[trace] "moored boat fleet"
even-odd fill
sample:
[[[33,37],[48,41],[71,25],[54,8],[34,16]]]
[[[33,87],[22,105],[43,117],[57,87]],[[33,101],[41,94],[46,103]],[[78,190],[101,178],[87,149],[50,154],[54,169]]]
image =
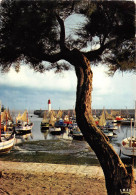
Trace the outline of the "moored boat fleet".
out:
[[[84,139],[83,135],[78,126],[76,122],[76,117],[74,114],[72,115],[71,116],[62,114],[62,111],[60,111],[55,115],[54,111],[51,111],[50,114],[47,112],[49,111],[45,111],[43,119],[41,123],[41,130],[44,131],[49,130],[50,133],[54,135],[58,135],[63,133],[65,129],[68,129],[69,132],[69,136],[76,140],[84,140]],[[131,126],[134,128],[135,124],[135,120],[132,118],[124,118],[118,115],[113,116],[113,115],[108,113],[104,108],[102,112],[97,118],[94,114],[94,119],[97,126],[97,127],[101,129],[101,130],[110,140],[117,137],[118,136],[116,132],[118,130],[118,126],[119,122],[122,126],[125,125],[127,124],[122,122],[123,121],[130,121]],[[43,121],[46,121],[46,125],[44,124],[46,126],[43,126]],[[54,115],[51,117],[53,120],[53,121],[50,118],[49,120],[49,116]],[[48,115],[48,119],[47,121],[47,117]],[[59,113],[61,112],[61,114]],[[52,122],[51,124],[51,120]],[[55,125],[52,125],[53,124]]]
[[[9,152],[13,147],[16,141],[15,141],[17,136],[23,136],[32,133],[32,129],[34,124],[31,122],[28,116],[28,112],[26,109],[22,114],[18,113],[17,117],[16,115],[14,122],[9,110],[5,109],[1,109],[1,105],[0,107],[0,154]],[[109,114],[104,108],[103,110],[99,116],[94,115],[94,120],[98,128],[111,140],[117,137],[119,135],[115,132],[118,130],[118,123],[121,123],[121,125],[130,125],[131,136],[127,138],[127,137],[121,141],[121,153],[127,156],[136,156],[136,141],[135,134],[136,120],[135,122],[136,116],[136,110],[134,119],[132,118],[124,118],[120,116],[116,115],[114,117],[111,113]],[[83,135],[78,126],[76,122],[76,116],[74,112],[70,115],[70,113],[64,113],[60,109],[56,114],[56,112],[50,109],[50,110],[44,112],[43,118],[40,125],[41,132],[48,132],[53,135],[60,135],[67,131],[69,136],[74,140],[78,140],[81,141],[85,140]],[[124,121],[128,121],[125,124]]]
[[[0,105],[0,154],[6,153],[10,152],[10,151],[13,147],[16,141],[16,136],[20,136],[25,135],[29,133],[31,133],[32,127],[33,127],[33,123],[30,122],[28,118],[28,113],[26,109],[22,115],[21,116],[20,112],[16,118],[16,121],[14,122],[9,110],[8,110],[3,107],[1,109],[1,102]]]

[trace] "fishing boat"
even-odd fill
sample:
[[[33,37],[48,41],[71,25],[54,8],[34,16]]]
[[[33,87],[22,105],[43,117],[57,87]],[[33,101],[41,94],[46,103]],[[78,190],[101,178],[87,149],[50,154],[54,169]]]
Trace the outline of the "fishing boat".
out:
[[[55,122],[55,127],[61,128],[62,132],[63,131],[66,129],[67,125],[68,124],[65,124],[63,119],[61,118]]]
[[[54,125],[56,121],[56,116],[54,115],[56,115],[54,111],[52,110],[48,113],[49,117],[48,116],[49,120],[49,125],[50,127],[54,127]]]
[[[93,115],[93,118],[96,124],[97,125],[98,125],[99,119],[96,115]]]
[[[120,116],[116,116],[115,121],[116,119],[117,123],[120,123],[125,119],[123,118],[119,115]]]
[[[135,105],[135,117],[134,124],[134,128],[132,128],[132,119],[131,122],[131,136],[126,138],[122,140],[121,144],[121,148],[120,153],[122,153],[124,155],[132,157],[136,157],[136,139],[135,135],[136,127],[136,102]]]
[[[49,112],[44,111],[43,121],[42,119],[41,124],[41,131],[43,132],[47,130],[49,130],[49,128],[52,128],[52,130],[54,126],[56,121],[55,112],[52,110],[48,111]]]
[[[67,125],[65,124],[63,119],[62,118],[58,119],[55,123],[54,126],[50,127],[49,129],[50,133],[55,135],[59,135],[63,133],[64,133],[65,130]]]
[[[69,133],[67,134],[73,138],[73,140],[80,140],[80,141],[84,140],[84,137],[77,124],[78,123],[73,123],[69,125],[68,128]]]
[[[132,121],[132,125],[134,125],[134,119],[132,117],[131,119],[127,118],[121,121],[121,125],[130,125]]]
[[[107,126],[106,115],[104,108],[103,110],[98,123],[98,126],[105,135],[110,139],[111,139],[117,135],[117,134],[114,133],[112,127],[113,129],[113,125],[110,123],[109,122]]]
[[[28,118],[28,113],[26,109],[25,111],[21,116],[20,112],[16,118],[16,122],[15,129],[17,135],[22,135],[26,134],[31,133],[33,125],[34,124],[30,122]]]
[[[11,150],[14,144],[15,139],[15,135],[14,132],[7,138],[8,137],[2,136],[1,135],[1,103],[0,106],[0,154],[7,153]]]
[[[44,111],[43,121],[42,119],[41,124],[41,129],[42,131],[50,129],[49,128],[49,119],[46,113],[46,111]]]
[[[72,120],[71,122],[69,115],[65,115],[64,118],[64,122],[67,126],[71,124],[72,124]]]
[[[128,156],[132,156],[130,157],[135,156],[136,158],[136,138],[134,137],[130,137],[123,139],[121,143],[121,152],[122,154]]]
[[[3,107],[1,114],[1,131],[3,132],[8,131],[12,131],[13,129],[13,120],[10,114],[9,109],[8,110],[4,108]]]
[[[73,140],[77,140],[82,141],[84,140],[84,137],[82,133],[79,128],[80,127],[75,127],[74,129],[73,127],[72,134]]]
[[[106,111],[108,110],[104,110],[105,112],[105,116],[106,120],[110,122],[110,123],[114,123],[117,122],[115,118],[112,114],[112,111],[111,114]]]
[[[107,129],[101,129],[106,136],[110,139],[112,139],[114,137],[114,133],[110,131]]]
[[[102,129],[106,124],[106,121],[105,112],[103,108],[102,115],[101,113],[100,118],[98,122],[98,126]]]
[[[42,131],[50,129],[49,128],[49,122],[46,118],[45,120],[42,120],[41,125],[41,129]]]
[[[15,133],[13,136],[8,139],[4,137],[1,137],[0,140],[0,154],[7,153],[11,150],[14,145],[15,137]]]
[[[119,128],[111,122],[107,121],[106,126],[105,124],[105,128],[109,130],[110,131],[117,130]]]
[[[62,134],[62,131],[60,127],[51,127],[50,126],[49,131],[52,135],[58,135]]]

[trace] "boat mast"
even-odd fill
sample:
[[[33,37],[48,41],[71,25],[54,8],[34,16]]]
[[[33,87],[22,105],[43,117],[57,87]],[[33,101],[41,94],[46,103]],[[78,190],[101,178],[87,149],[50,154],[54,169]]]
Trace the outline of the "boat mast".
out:
[[[1,140],[1,100],[0,102],[0,142]]]
[[[134,139],[135,141],[135,137],[136,125],[136,100],[135,102],[135,109],[134,122]]]
[[[6,109],[6,114],[5,112],[6,116],[6,132],[7,130],[7,125],[8,119],[7,108]]]
[[[28,123],[28,110],[27,112],[27,125]]]
[[[132,118],[131,121],[131,138],[130,147],[132,147]]]
[[[135,145],[135,141],[136,143],[135,137],[136,123],[136,100],[135,102],[135,108],[134,121],[134,135],[133,148],[133,157],[132,161],[133,159],[132,164],[134,168],[134,159]],[[131,139],[132,139],[132,138],[131,137]]]

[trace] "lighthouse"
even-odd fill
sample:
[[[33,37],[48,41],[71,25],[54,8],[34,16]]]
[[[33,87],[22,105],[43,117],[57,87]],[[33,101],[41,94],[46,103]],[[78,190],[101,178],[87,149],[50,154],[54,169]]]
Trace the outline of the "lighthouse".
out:
[[[51,110],[51,102],[49,98],[48,103],[48,112],[52,111]]]

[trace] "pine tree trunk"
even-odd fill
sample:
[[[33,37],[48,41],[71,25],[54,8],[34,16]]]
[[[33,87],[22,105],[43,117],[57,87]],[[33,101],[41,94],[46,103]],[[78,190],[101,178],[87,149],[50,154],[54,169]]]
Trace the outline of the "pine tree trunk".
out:
[[[123,189],[131,189],[132,179],[133,179],[132,175],[132,167],[126,167],[121,160],[114,150],[112,146],[109,142],[108,139],[102,132],[99,128],[97,128],[92,115],[91,106],[92,79],[93,75],[93,74],[91,70],[90,63],[86,57],[82,55],[77,49],[73,50],[73,54],[74,56],[72,64],[74,65],[78,81],[77,82],[76,106],[76,115],[77,123],[80,129],[83,134],[85,139],[88,143],[95,153],[99,161],[104,173],[105,177],[106,186],[108,195],[119,195],[121,194],[120,190]]]

